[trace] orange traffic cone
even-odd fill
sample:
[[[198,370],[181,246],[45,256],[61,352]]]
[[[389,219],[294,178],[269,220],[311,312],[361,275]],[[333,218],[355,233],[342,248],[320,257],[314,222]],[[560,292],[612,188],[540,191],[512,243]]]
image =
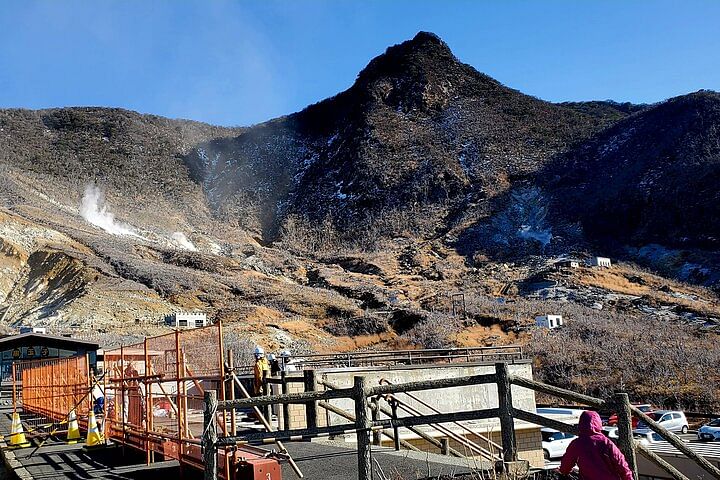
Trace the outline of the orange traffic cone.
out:
[[[75,444],[82,438],[81,435],[75,411],[73,408],[68,415],[68,425],[67,444]]]
[[[29,447],[30,443],[26,439],[21,421],[18,413],[14,411],[12,422],[11,433],[9,445],[10,448],[18,448]]]
[[[86,441],[86,447],[95,447],[104,445],[105,443],[103,436],[98,427],[94,412],[91,407],[88,418],[88,429]]]

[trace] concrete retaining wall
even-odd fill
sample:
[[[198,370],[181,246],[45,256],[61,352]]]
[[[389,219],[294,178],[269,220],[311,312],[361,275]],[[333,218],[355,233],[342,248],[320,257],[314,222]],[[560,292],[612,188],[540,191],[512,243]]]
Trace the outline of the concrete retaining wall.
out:
[[[397,384],[408,382],[494,373],[495,365],[450,364],[435,364],[424,367],[412,367],[380,369],[317,370],[317,378],[327,381],[342,388],[353,387],[353,376],[365,376],[369,385],[379,385],[382,378]],[[494,383],[437,390],[414,392],[413,395],[444,413],[453,412],[478,410],[498,407],[497,387]],[[540,430],[538,426],[515,420],[519,457],[530,461],[533,466],[543,466]],[[498,418],[463,423],[485,438],[470,435],[470,439],[487,448],[487,437],[500,445],[500,426]],[[534,391],[513,385],[512,391],[514,407],[535,413],[535,398]],[[425,451],[436,452],[436,448],[406,429],[400,429],[401,437]],[[350,423],[346,419],[319,408],[319,425],[338,425]],[[510,374],[532,379],[532,368],[528,361],[509,365]],[[291,411],[292,428],[304,426],[304,406],[292,406]],[[354,405],[351,399],[337,399],[330,403],[348,412],[354,412]],[[432,413],[428,408],[403,394],[397,397],[423,413]],[[436,438],[442,438],[441,434],[430,427],[420,427],[424,432]],[[449,425],[450,429],[459,434],[466,433],[460,427]],[[452,441],[451,446],[462,452],[466,448]],[[351,442],[355,440],[355,436],[349,436],[345,439]],[[400,411],[398,416],[408,416],[408,413]],[[381,402],[387,408],[387,403]]]

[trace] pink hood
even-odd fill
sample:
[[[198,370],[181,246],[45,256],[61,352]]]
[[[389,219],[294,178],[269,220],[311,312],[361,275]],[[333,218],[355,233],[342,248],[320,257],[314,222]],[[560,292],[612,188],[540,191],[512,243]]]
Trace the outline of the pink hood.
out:
[[[590,436],[598,434],[602,434],[602,424],[601,419],[598,413],[594,411],[584,411],[581,415],[579,421],[579,436]]]
[[[562,459],[559,470],[561,474],[567,475],[576,464],[580,468],[580,477],[584,480],[634,480],[633,475],[623,455],[613,443],[602,434],[602,425],[599,414],[593,411],[584,411],[581,415],[579,421],[579,437],[572,441]]]

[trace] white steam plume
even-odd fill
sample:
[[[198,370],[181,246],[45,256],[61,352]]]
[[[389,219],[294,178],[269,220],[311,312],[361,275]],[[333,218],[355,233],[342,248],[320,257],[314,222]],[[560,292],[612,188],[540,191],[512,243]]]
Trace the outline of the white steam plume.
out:
[[[81,204],[80,211],[81,216],[87,221],[113,235],[126,235],[139,237],[139,235],[135,232],[131,226],[115,220],[113,213],[109,212],[102,191],[96,186],[92,184],[88,184],[85,189]]]
[[[186,250],[193,251],[197,251],[196,247],[186,236],[183,232],[176,232],[172,234],[172,240],[177,246]]]

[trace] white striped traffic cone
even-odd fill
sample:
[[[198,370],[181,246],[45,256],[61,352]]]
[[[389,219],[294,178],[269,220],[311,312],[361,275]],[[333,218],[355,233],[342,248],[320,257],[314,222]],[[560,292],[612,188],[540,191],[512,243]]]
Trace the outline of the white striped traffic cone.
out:
[[[81,437],[81,435],[75,411],[73,408],[68,415],[68,425],[67,444],[76,444]]]
[[[99,430],[93,409],[91,408],[89,413],[88,420],[88,431],[86,441],[86,447],[94,447],[105,444],[103,436]]]
[[[26,439],[21,421],[18,413],[14,411],[12,422],[11,433],[9,445],[10,448],[18,448],[29,447],[30,443]]]

